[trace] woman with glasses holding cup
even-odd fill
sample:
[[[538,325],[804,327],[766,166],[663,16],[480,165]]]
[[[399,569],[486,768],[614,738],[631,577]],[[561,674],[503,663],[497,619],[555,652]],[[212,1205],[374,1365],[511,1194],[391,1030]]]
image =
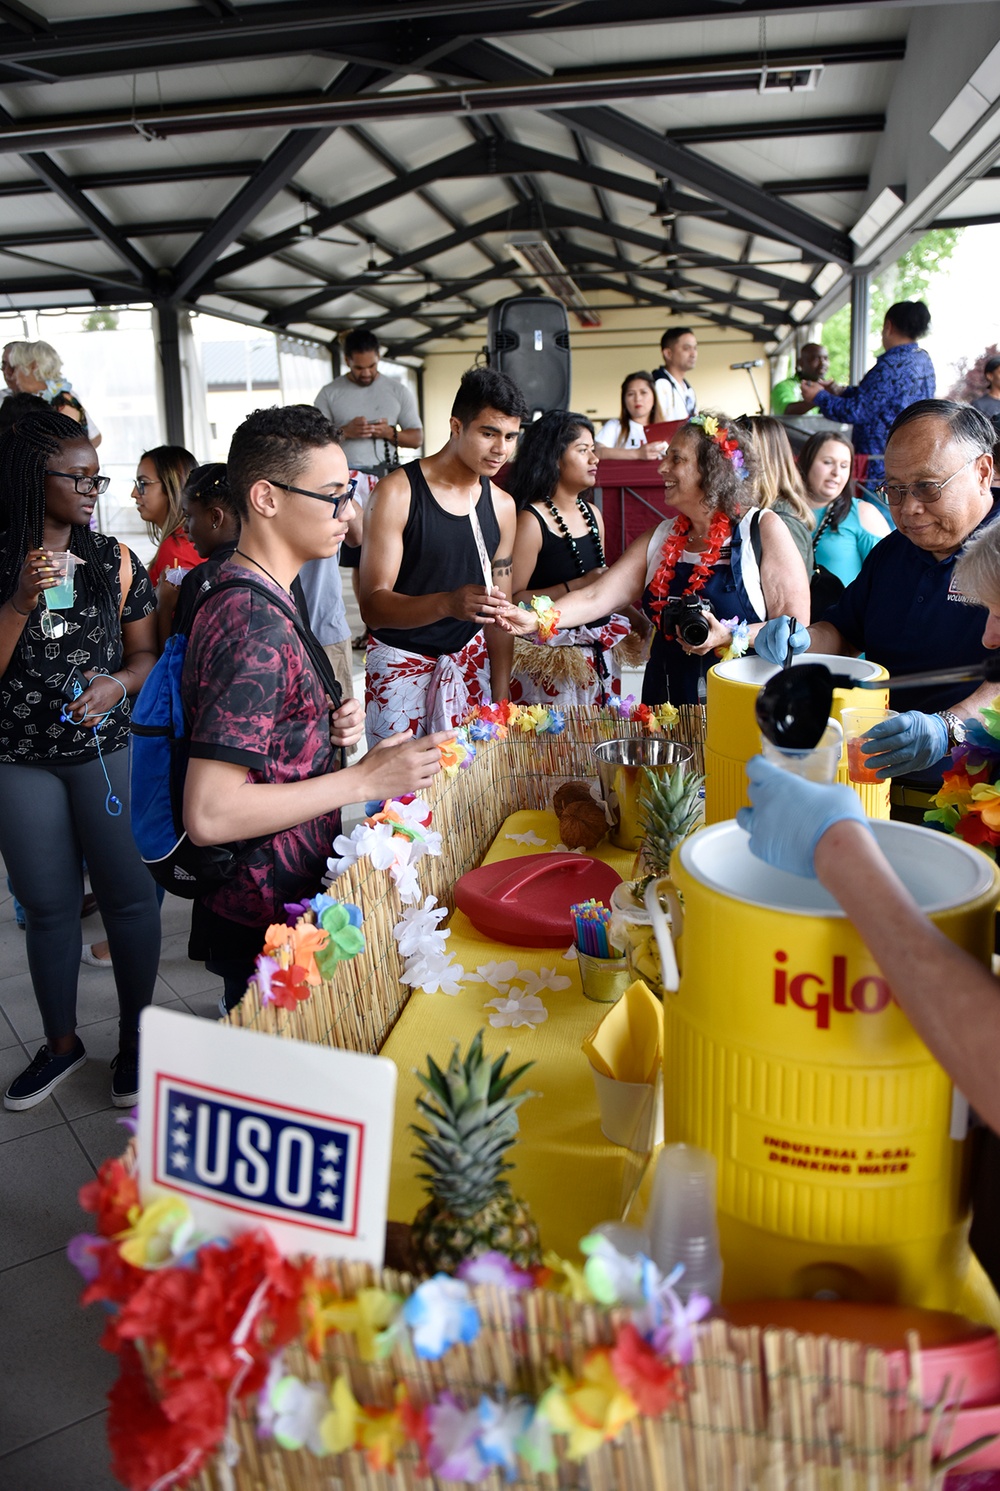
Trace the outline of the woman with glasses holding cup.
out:
[[[81,949],[80,908],[83,891],[81,856],[85,858],[108,938],[119,1001],[119,1036],[110,1095],[115,1106],[132,1106],[138,1090],[138,1023],[140,1011],[151,1002],[159,955],[160,923],[154,883],[142,864],[131,835],[128,808],[129,698],[136,694],[156,661],[154,601],[147,573],[133,552],[88,527],[97,496],[108,487],[95,451],[75,421],[55,412],[26,416],[0,438],[0,488],[4,493],[4,543],[0,552],[0,850],[26,916],[27,956],[46,1040],[29,1065],[9,1084],[4,1096],[5,1108],[19,1110],[34,1107],[87,1059],[76,1029],[76,998]]]

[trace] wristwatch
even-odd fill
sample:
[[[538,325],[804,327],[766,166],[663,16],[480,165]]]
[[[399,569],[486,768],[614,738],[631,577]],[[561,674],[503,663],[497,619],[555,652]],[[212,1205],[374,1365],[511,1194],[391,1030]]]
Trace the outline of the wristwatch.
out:
[[[967,731],[966,723],[952,712],[947,710],[937,711],[939,719],[944,722],[948,735],[948,745],[949,749],[965,742]]]

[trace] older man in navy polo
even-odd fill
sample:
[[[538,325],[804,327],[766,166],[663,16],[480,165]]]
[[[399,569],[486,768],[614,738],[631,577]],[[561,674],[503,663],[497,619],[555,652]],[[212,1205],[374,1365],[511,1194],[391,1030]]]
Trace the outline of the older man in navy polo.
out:
[[[889,506],[898,528],[871,551],[856,579],[816,625],[796,628],[790,640],[794,651],[856,656],[862,652],[895,675],[979,663],[988,655],[983,643],[983,609],[964,598],[953,582],[954,561],[968,538],[1000,513],[991,490],[995,433],[989,420],[970,406],[945,400],[923,400],[908,407],[895,419],[886,442],[885,479],[879,494]],[[918,792],[894,792],[894,802],[916,805],[939,784],[949,748],[964,738],[964,722],[996,698],[996,682],[973,689],[967,684],[940,685],[890,694],[890,702],[901,714],[874,727],[868,734],[866,760],[878,773]],[[790,619],[782,617],[767,623],[756,638],[756,651],[772,662],[783,662],[789,639]]]

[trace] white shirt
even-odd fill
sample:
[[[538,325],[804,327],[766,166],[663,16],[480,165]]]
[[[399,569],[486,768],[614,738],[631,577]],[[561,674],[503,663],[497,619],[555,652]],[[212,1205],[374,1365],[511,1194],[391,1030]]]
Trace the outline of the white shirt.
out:
[[[677,380],[665,367],[653,374],[660,416],[663,421],[685,420],[695,413],[697,406],[697,401],[693,390],[686,380]]]
[[[618,445],[621,431],[621,420],[613,419],[606,422],[597,433],[596,442],[609,449]],[[634,420],[630,419],[627,437],[620,448],[637,448],[647,443],[645,428]]]

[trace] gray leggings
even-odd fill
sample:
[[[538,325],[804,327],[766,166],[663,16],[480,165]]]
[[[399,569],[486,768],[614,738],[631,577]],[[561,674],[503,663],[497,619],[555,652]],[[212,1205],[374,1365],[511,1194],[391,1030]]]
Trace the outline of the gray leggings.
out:
[[[128,1039],[137,1032],[139,1013],[152,999],[160,952],[160,919],[154,883],[139,856],[129,825],[128,751],[123,749],[104,757],[114,792],[124,806],[119,816],[111,817],[105,807],[108,789],[98,760],[69,764],[58,761],[28,764],[0,763],[0,848],[17,898],[25,908],[28,964],[47,1039],[72,1035],[76,1025],[76,1001],[82,943],[80,923],[84,858],[105,927],[117,985],[121,1034]]]

